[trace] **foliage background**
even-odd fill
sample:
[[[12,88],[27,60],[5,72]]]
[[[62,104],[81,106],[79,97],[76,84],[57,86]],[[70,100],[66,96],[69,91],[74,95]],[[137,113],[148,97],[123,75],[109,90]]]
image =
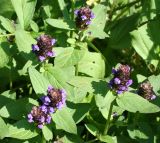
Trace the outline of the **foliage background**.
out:
[[[79,40],[79,30],[75,28],[73,11],[87,4],[84,0],[40,0],[0,0],[0,97],[0,142],[7,143],[19,143],[23,142],[27,143],[52,142],[57,140],[65,143],[90,142],[90,140],[94,142],[121,143],[160,143],[160,138],[159,134],[160,128],[160,103],[159,101],[160,89],[160,4],[159,0],[104,0],[98,1],[96,5],[92,5],[91,7],[96,16],[89,28],[83,33],[83,37]],[[67,99],[67,107],[53,115],[53,123],[49,126],[45,126],[40,132],[34,125],[27,123],[26,116],[30,111],[33,105],[38,105],[37,98],[46,93],[46,89],[49,84],[53,85],[54,87],[66,89],[68,94]],[[139,83],[145,79],[150,81],[157,96],[156,100],[150,102],[130,92],[125,93],[115,100],[114,97],[107,87],[107,83],[111,78],[111,69],[119,63],[129,64],[132,68],[132,78],[134,82],[131,90],[136,89]],[[39,62],[31,50],[31,45],[36,42],[35,38],[44,33],[52,36],[58,40],[55,49],[57,55],[55,59],[50,59],[48,64],[43,64]],[[107,135],[102,134],[108,117],[109,109],[113,100],[115,101],[113,111],[118,113],[118,117],[111,119],[111,124]]]

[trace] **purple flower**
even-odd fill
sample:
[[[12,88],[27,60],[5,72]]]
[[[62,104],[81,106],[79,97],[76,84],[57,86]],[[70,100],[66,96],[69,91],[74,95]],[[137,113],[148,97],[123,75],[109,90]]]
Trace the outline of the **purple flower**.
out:
[[[38,45],[32,44],[32,50],[35,51],[39,51],[39,49]]]
[[[42,97],[41,100],[43,103],[44,104],[48,106],[50,111],[50,112],[54,112],[54,108],[56,109],[60,109],[65,105],[66,99],[66,94],[67,94],[65,90],[63,89],[56,89],[51,86],[48,86],[48,91],[47,89],[48,95]]]
[[[42,129],[43,127],[43,125],[47,124],[51,122],[51,118],[49,113],[48,112],[48,107],[44,105],[40,106],[34,106],[31,111],[28,115],[27,118],[28,116],[28,121],[29,123],[33,122],[36,123],[38,128]],[[50,122],[49,121],[50,118]]]
[[[139,88],[138,86],[137,94],[148,100],[154,100],[156,97],[155,92],[154,94],[153,88],[149,81],[145,80],[144,82],[140,83]]]
[[[128,65],[119,65],[121,66],[117,69],[112,69],[113,78],[111,79],[109,83],[109,87],[118,94],[120,94],[128,90],[128,88],[133,82],[131,78],[130,80],[130,71],[131,73],[130,68]]]
[[[52,50],[53,47],[56,42],[56,39],[54,39],[51,37],[47,35],[41,35],[41,36],[37,38],[37,44],[33,44],[32,46],[32,50],[36,55],[41,62],[42,62],[51,57],[55,57],[55,54]]]
[[[91,23],[91,20],[96,16],[94,14],[89,7],[83,7],[78,10],[75,10],[74,12],[76,16],[76,20],[75,18],[77,28],[78,28],[82,30],[88,28],[88,27]]]
[[[39,59],[42,63],[46,58],[44,56],[39,56]]]

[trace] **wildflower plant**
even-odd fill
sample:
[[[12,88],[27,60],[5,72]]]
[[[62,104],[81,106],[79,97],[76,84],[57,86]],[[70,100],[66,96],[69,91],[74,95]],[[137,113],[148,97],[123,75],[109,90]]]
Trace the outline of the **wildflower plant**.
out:
[[[159,143],[160,138],[159,134],[160,124],[159,116],[160,108],[159,98],[160,94],[160,38],[159,17],[160,9],[158,0],[144,1],[146,0],[132,0],[128,1],[120,0],[83,0],[45,0],[41,1],[35,0],[8,0],[0,0],[0,105],[0,140],[4,143],[19,143],[23,142],[36,143],[99,143],[103,142],[110,143]]]

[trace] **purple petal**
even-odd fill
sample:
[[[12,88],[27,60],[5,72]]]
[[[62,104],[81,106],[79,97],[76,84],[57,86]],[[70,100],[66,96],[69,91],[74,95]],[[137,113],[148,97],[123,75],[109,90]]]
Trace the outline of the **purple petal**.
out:
[[[39,59],[42,63],[46,58],[44,56],[39,56]]]
[[[40,129],[44,128],[43,127],[43,124],[39,124],[38,127]]]
[[[63,106],[64,108],[64,104],[62,102],[58,102],[60,103],[57,103],[56,107],[58,108],[56,109],[62,109]]]
[[[53,91],[53,86],[49,85],[47,91],[50,92],[51,92],[52,89]]]
[[[127,81],[129,82],[126,83],[126,86],[130,86],[133,82],[133,80],[131,79]]]
[[[151,96],[151,100],[153,100],[157,98],[155,97],[157,96],[153,95]]]
[[[124,92],[121,90],[117,90],[117,92],[116,90],[117,94],[120,94]]]
[[[34,122],[34,120],[32,119],[28,119],[29,124],[30,123]]]
[[[49,104],[51,101],[49,97],[47,96],[43,96],[40,98],[43,103],[43,104],[48,105],[49,105]]]
[[[49,107],[48,111],[49,110],[48,112],[50,113],[54,113],[54,108],[53,107]]]
[[[79,10],[75,10],[74,13],[76,15],[78,15]]]
[[[84,15],[81,16],[82,20],[86,20],[88,18]]]
[[[48,116],[46,120],[46,123],[49,124],[51,123],[51,116]]]
[[[121,83],[120,79],[118,78],[114,78],[114,83],[118,85],[119,84]]]
[[[91,23],[91,21],[87,21],[86,24],[86,25],[90,25]]]
[[[52,46],[56,43],[56,39],[52,39],[51,42]]]
[[[46,113],[47,113],[47,107],[44,105],[43,105],[40,107],[43,112]]]
[[[54,55],[52,51],[48,51],[47,54],[47,56],[52,57],[54,56],[52,55]]]
[[[112,70],[112,74],[116,74],[117,72],[117,70],[113,68]]]
[[[42,117],[38,120],[42,123],[44,123],[45,119],[45,117],[44,116],[40,116]]]
[[[92,11],[91,13],[91,19],[94,19],[95,17],[94,13]]]
[[[32,44],[32,50],[35,51],[39,51],[39,49],[38,45]]]

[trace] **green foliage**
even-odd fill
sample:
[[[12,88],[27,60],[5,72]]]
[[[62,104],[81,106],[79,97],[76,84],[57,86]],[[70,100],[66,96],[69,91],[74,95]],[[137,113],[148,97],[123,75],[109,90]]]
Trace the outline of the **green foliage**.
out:
[[[49,143],[53,142],[74,143],[97,143],[101,142],[112,143],[159,143],[160,139],[160,119],[159,115],[160,109],[160,38],[160,24],[159,20],[160,12],[160,5],[159,0],[93,0],[82,1],[80,0],[39,0],[0,0],[0,143]],[[129,78],[133,80],[133,83],[129,89],[121,94],[117,94],[116,91],[123,83],[124,78],[119,84],[114,81],[115,87],[111,87],[111,79],[120,76],[126,76],[128,75],[111,74],[113,67],[119,67],[120,64],[128,64],[131,68],[131,74]],[[91,19],[89,12],[86,18],[85,14],[78,19],[84,24],[86,19],[90,19],[91,23],[84,29],[78,29],[76,21],[76,15],[74,11],[86,6],[88,2],[92,3],[89,7],[96,17]],[[148,97],[138,95],[139,88],[141,83],[148,80],[152,86],[146,85],[142,93],[150,96],[155,94],[156,99],[144,99]],[[45,105],[40,98],[45,95],[52,101],[48,104],[45,104],[47,111],[36,112],[33,107]],[[66,100],[64,105],[60,110],[58,104],[62,103],[62,91],[66,91]],[[33,109],[36,113],[33,118],[34,123],[29,123],[27,120],[29,112],[33,114]],[[47,124],[41,117],[47,117],[48,113],[52,118],[51,124]],[[49,40],[44,38],[39,42],[39,36],[44,34],[52,37]],[[50,57],[48,51],[50,48],[55,53],[55,57]],[[46,61],[40,61],[38,56],[47,55]],[[50,46],[52,38],[57,39],[51,48]],[[38,44],[37,50],[32,49],[32,44]],[[49,113],[49,107],[54,107],[54,113]],[[49,85],[54,86],[52,91],[47,91]],[[43,128],[39,130],[38,125],[43,123]]]

